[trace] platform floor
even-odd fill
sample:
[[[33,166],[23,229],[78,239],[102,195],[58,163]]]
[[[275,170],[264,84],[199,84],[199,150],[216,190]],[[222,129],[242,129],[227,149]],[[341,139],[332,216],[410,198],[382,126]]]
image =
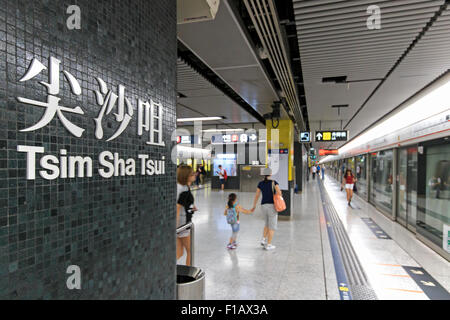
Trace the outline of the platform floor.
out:
[[[213,191],[209,188],[193,191],[198,210],[193,219],[196,227],[195,242],[195,265],[204,269],[206,273],[206,299],[258,299],[335,300],[340,299],[333,260],[324,216],[319,188],[316,180],[309,180],[302,194],[295,195],[293,217],[289,220],[279,220],[273,243],[277,248],[273,251],[263,250],[260,244],[264,224],[259,205],[252,215],[241,214],[241,229],[238,239],[238,248],[234,250],[225,249],[232,231],[223,214],[229,192]],[[341,192],[338,184],[327,175],[324,184],[344,226],[372,287],[379,299],[429,299],[417,281],[410,277],[402,266],[421,267],[433,277],[445,290],[450,291],[450,263],[414,237],[415,235],[397,223],[390,220],[365,201],[356,197],[353,201],[353,208],[348,207],[345,197],[345,191]],[[377,238],[362,218],[370,218],[393,239],[388,240]],[[239,204],[245,208],[250,208],[253,201],[254,193],[235,192],[238,196]],[[177,263],[184,264],[184,256]],[[427,286],[434,286],[430,281],[426,281]]]

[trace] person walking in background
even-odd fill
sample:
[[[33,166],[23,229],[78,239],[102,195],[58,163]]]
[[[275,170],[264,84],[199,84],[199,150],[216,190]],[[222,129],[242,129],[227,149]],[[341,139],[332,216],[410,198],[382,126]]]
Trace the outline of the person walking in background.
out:
[[[197,209],[194,204],[194,198],[191,192],[190,187],[195,180],[196,176],[191,167],[187,165],[182,165],[177,168],[177,209],[176,224],[177,228],[191,222],[192,216]],[[189,229],[177,234],[176,244],[177,254],[177,259],[183,256],[185,249],[187,254],[186,259],[186,265],[191,265],[191,238]]]
[[[316,170],[317,172],[317,167],[314,165],[311,167],[313,180],[315,180]]]
[[[272,174],[272,170],[268,168],[261,169],[261,174],[265,179],[258,184],[254,200],[252,209],[253,211],[256,207],[257,202],[261,194],[262,194],[261,206],[263,215],[265,222],[263,233],[263,237],[261,241],[261,245],[267,250],[272,250],[276,248],[272,243],[273,238],[275,230],[277,229],[278,213],[275,209],[274,202],[273,198],[275,193],[281,195],[281,191],[277,182],[273,180],[269,179]]]
[[[322,172],[321,171],[322,179],[323,180],[324,180],[325,174],[324,175],[325,169],[325,165],[323,164],[321,168]]]
[[[224,189],[225,183],[227,178],[227,174],[226,170],[222,168],[222,165],[219,165],[218,167],[219,169],[220,170],[216,172],[218,173],[221,186],[221,191],[225,190]]]
[[[204,183],[204,181],[206,173],[205,168],[203,164],[200,164],[200,184],[203,185]]]
[[[347,197],[348,205],[351,206],[351,201],[353,196],[353,192],[354,184],[357,180],[350,169],[347,169],[343,178],[342,182],[341,191],[345,185],[346,194],[347,192]]]
[[[232,232],[229,242],[227,246],[228,249],[235,249],[237,246],[237,241],[236,243],[238,233],[240,229],[240,224],[239,213],[250,214],[254,212],[254,209],[250,210],[246,210],[237,204],[237,196],[235,193],[231,193],[228,197],[228,202],[224,214],[226,216],[227,222],[231,226]]]
[[[201,172],[200,165],[198,165],[197,168],[195,175],[196,174],[195,184],[196,182],[197,188],[200,184],[200,180]]]

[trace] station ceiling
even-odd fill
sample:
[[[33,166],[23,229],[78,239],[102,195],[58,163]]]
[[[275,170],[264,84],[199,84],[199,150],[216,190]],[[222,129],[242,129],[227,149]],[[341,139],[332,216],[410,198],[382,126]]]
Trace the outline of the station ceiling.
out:
[[[188,48],[219,77],[225,82],[249,104],[252,108],[258,112],[261,116],[272,111],[271,104],[280,99],[271,83],[257,54],[255,49],[249,41],[244,30],[227,1],[221,1],[219,10],[214,20],[202,22],[191,23],[178,25],[178,39]],[[198,90],[197,94],[193,91],[188,92],[187,97],[180,99],[179,103],[187,105],[193,109],[198,110],[203,114],[210,116],[223,115],[227,117],[225,123],[240,123],[259,122],[244,110],[239,111],[237,105],[233,105],[232,101],[223,96],[215,94],[213,89],[209,88],[204,91]],[[190,113],[184,108],[177,108],[177,117],[187,117]],[[178,73],[184,75],[186,70],[184,65],[178,63]],[[189,82],[179,83],[181,89],[189,86]],[[282,115],[286,119],[286,114]]]
[[[322,129],[348,129],[350,138],[354,138],[359,134],[444,73],[450,69],[450,11],[444,0],[408,0],[382,1],[354,0],[350,1],[330,0],[317,0],[313,1],[293,0],[293,5],[297,29],[310,126],[312,131]],[[367,21],[371,14],[366,12],[370,5],[377,5],[381,10],[380,29],[368,29]],[[347,76],[346,81],[342,83],[324,83],[322,78]],[[344,143],[314,143],[315,148],[337,148]],[[345,108],[332,108],[333,105],[349,105]]]
[[[296,29],[305,97],[309,126],[311,131],[332,129],[349,131],[350,139],[354,138],[450,69],[450,5],[444,0],[288,0],[275,2],[285,12],[287,5],[293,12],[291,21],[282,21],[287,25],[295,24]],[[280,99],[280,93],[275,87],[265,67],[260,54],[249,37],[245,27],[230,4],[231,0],[222,0],[216,18],[210,21],[178,25],[178,40],[194,54],[218,77],[226,83],[257,112],[257,116],[251,114],[198,74],[183,60],[178,60],[178,91],[185,96],[178,100],[177,117],[211,116],[224,115],[225,120],[209,124],[261,124],[261,116],[270,112],[272,103]],[[367,21],[371,14],[366,10],[372,5],[377,5],[381,11],[380,29],[368,29]],[[312,143],[315,148],[336,149],[345,143]],[[322,81],[328,77],[346,77],[339,83]],[[283,109],[282,118],[289,118]],[[332,107],[338,105],[347,107]]]

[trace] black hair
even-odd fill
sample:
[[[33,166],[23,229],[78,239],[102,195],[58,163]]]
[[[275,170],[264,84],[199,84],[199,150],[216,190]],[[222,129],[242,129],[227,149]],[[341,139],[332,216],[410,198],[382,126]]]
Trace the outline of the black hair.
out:
[[[227,204],[229,208],[232,208],[233,204],[233,202],[237,199],[237,195],[234,193],[230,193],[232,194],[229,194],[228,198],[228,202]]]
[[[264,182],[268,182],[269,181],[268,177],[270,176],[268,175],[267,174],[264,178]]]

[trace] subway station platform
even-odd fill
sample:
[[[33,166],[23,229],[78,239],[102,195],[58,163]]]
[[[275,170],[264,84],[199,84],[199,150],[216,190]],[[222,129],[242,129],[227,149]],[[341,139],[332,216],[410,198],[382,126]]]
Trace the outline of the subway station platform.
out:
[[[241,229],[239,233],[237,250],[226,249],[231,230],[223,214],[228,194],[233,191],[220,192],[206,188],[194,192],[195,201],[199,211],[194,215],[195,231],[195,264],[206,271],[206,299],[319,300],[337,300],[342,299],[417,300],[450,299],[450,263],[417,239],[410,231],[386,217],[371,205],[357,196],[352,200],[352,207],[348,206],[344,191],[340,192],[340,186],[331,176],[326,176],[321,188],[317,179],[307,181],[304,192],[294,196],[294,213],[290,220],[279,219],[273,242],[277,249],[267,252],[260,244],[264,224],[259,206],[252,215],[241,214]],[[245,208],[252,207],[254,193],[237,192],[239,204]],[[334,229],[330,244],[330,230],[332,224]],[[340,236],[336,235],[340,229],[344,231]],[[342,275],[347,276],[342,284]],[[184,255],[178,262],[183,263]]]

